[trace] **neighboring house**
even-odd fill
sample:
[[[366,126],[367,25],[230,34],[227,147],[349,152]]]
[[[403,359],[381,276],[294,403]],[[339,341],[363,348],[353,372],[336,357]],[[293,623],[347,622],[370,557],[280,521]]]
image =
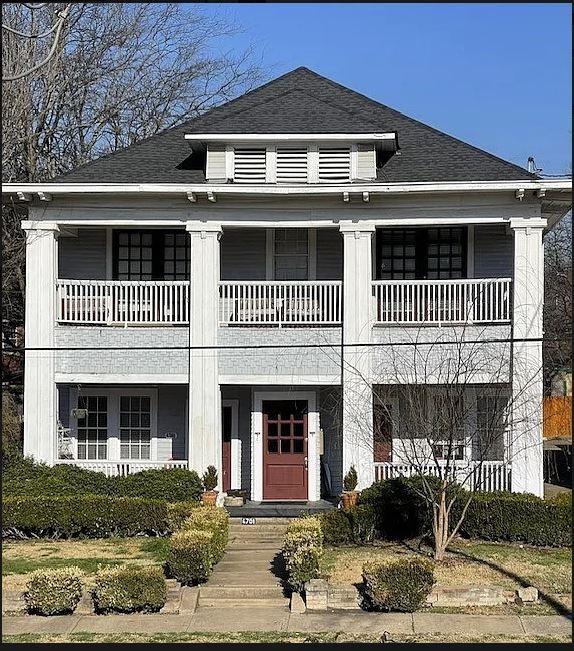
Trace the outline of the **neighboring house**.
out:
[[[301,67],[200,117],[86,165],[45,184],[6,184],[2,191],[28,204],[26,285],[25,452],[46,463],[73,463],[112,474],[166,466],[190,467],[201,472],[211,463],[220,470],[220,490],[246,489],[254,500],[320,499],[322,473],[332,494],[341,490],[343,473],[354,463],[359,473],[359,488],[409,470],[402,456],[400,422],[409,427],[400,401],[388,407],[398,418],[373,408],[372,391],[402,381],[422,383],[428,389],[429,409],[441,409],[441,375],[393,367],[394,351],[415,359],[413,342],[484,340],[479,367],[470,368],[465,399],[473,405],[475,430],[498,403],[488,399],[494,382],[490,362],[501,367],[496,379],[532,421],[516,418],[507,436],[511,446],[491,454],[485,464],[494,477],[489,487],[542,494],[542,367],[543,232],[567,212],[571,202],[571,179],[543,179]],[[478,464],[475,444],[457,449],[457,464]],[[440,446],[426,450],[423,436],[420,454],[443,455]],[[435,364],[453,351],[444,343]]]

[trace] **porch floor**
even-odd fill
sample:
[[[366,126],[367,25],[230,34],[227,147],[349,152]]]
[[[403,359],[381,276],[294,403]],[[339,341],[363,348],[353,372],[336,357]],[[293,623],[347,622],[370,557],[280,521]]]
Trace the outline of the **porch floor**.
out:
[[[262,502],[248,501],[242,506],[227,506],[225,507],[231,517],[270,517],[293,518],[298,517],[303,513],[308,513],[313,514],[327,511],[336,507],[337,499],[333,498],[332,500],[323,499],[318,501],[278,502]]]

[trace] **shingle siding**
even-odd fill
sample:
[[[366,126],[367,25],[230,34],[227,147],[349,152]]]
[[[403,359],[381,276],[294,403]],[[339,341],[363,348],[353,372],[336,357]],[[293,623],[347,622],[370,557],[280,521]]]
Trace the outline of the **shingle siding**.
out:
[[[265,280],[266,274],[266,230],[253,228],[236,229],[231,228],[225,229],[221,242],[221,250],[220,254],[221,264],[221,280],[235,280],[239,281],[250,280]]]
[[[106,229],[79,228],[77,237],[59,237],[58,242],[58,277],[64,279],[91,280],[101,280],[106,279]]]
[[[506,225],[493,225],[491,226],[476,226],[474,236],[474,274],[476,278],[503,277],[513,277],[514,243],[512,235]]]

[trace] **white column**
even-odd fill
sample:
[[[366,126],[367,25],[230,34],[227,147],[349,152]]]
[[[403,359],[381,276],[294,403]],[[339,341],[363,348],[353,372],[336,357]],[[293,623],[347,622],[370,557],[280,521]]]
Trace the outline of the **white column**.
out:
[[[190,376],[188,409],[189,413],[189,440],[188,444],[189,466],[201,475],[210,464],[217,467],[221,489],[222,456],[221,423],[221,395],[218,378],[217,332],[218,328],[218,283],[220,275],[220,247],[219,242],[222,230],[219,224],[196,222],[187,222],[186,228],[190,235],[191,276],[190,281],[190,346],[200,346],[209,347],[199,350],[190,350]]]
[[[373,322],[372,299],[372,242],[375,229],[374,225],[342,222],[340,228],[343,238],[344,263],[343,268],[343,305],[344,309],[343,324],[343,360],[342,383],[343,409],[343,475],[347,472],[352,464],[356,467],[359,480],[359,490],[368,486],[374,481],[373,450],[373,424],[371,358],[371,350],[369,346],[351,346],[347,344],[370,344]]]
[[[25,309],[25,348],[45,348],[50,350],[26,350],[24,364],[24,454],[42,462],[53,464],[57,457],[57,398],[55,380],[54,328],[55,324],[55,295],[57,272],[57,238],[59,231],[57,224],[51,222],[31,221],[23,221],[22,226],[26,235],[26,286]]]
[[[545,219],[512,219],[511,224],[514,233],[515,249],[514,253],[513,334],[515,341],[513,345],[512,386],[511,447],[509,458],[512,464],[512,491],[517,492],[527,492],[543,497],[542,409],[543,393],[542,359],[544,269],[543,230],[546,225]]]

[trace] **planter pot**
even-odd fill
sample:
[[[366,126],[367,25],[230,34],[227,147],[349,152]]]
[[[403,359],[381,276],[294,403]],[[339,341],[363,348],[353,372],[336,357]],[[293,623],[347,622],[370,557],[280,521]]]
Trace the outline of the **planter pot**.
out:
[[[204,504],[209,505],[215,506],[217,498],[218,493],[219,492],[214,490],[212,491],[207,491],[202,493],[201,495],[201,499]]]
[[[226,496],[224,499],[224,505],[227,506],[243,506],[244,502],[244,498],[240,496]]]
[[[341,496],[342,502],[342,507],[346,510],[356,505],[358,498],[358,492],[353,491],[351,492],[343,492]]]

